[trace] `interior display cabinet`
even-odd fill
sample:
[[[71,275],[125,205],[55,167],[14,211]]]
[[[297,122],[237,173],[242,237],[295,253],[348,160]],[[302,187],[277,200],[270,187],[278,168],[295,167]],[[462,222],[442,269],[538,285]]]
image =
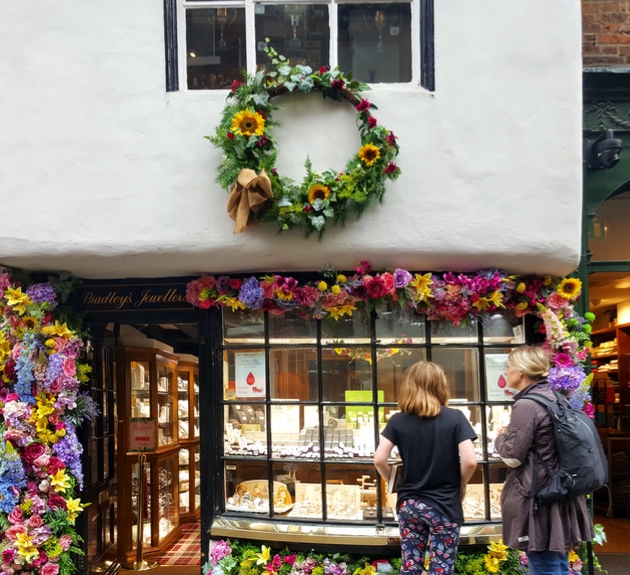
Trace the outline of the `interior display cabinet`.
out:
[[[119,403],[119,445],[117,457],[119,481],[118,559],[125,565],[132,564],[136,559],[138,541],[141,537],[144,555],[160,554],[180,536],[179,481],[179,461],[178,410],[180,394],[178,388],[178,357],[158,349],[125,347],[116,349],[116,374]],[[139,455],[145,455],[144,474],[139,473]],[[139,526],[138,522],[140,505],[142,507],[143,524]],[[142,433],[137,432],[138,423],[142,426]]]
[[[199,423],[199,374],[197,362],[181,361],[178,363],[177,378],[177,400],[179,448],[178,463],[179,493],[179,503],[180,519],[182,523],[194,522],[199,519],[201,494],[200,489]]]

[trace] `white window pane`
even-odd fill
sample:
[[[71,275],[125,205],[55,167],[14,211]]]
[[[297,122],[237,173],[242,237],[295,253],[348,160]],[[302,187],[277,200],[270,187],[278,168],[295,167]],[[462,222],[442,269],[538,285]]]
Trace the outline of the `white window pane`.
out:
[[[339,67],[344,71],[351,70],[354,78],[363,82],[380,83],[411,82],[411,5],[403,3],[387,4],[378,4],[339,4],[338,9],[338,47]]]
[[[227,89],[234,79],[242,80],[242,71],[246,66],[245,8],[202,8],[186,10],[186,35],[187,79],[188,89]]]

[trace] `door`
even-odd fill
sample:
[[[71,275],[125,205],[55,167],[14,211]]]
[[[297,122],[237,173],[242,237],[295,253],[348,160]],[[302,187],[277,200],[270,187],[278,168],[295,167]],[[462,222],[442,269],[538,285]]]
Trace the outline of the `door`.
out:
[[[86,556],[88,567],[88,573],[111,574],[116,573],[121,565],[115,560],[115,550],[117,539],[116,521],[117,509],[117,477],[115,461],[117,442],[117,418],[114,358],[113,350],[96,340],[92,340],[92,348],[88,353],[88,358],[92,357],[91,393],[99,408],[100,415],[90,422],[89,427],[86,452],[85,483],[86,499],[92,503],[87,508]]]

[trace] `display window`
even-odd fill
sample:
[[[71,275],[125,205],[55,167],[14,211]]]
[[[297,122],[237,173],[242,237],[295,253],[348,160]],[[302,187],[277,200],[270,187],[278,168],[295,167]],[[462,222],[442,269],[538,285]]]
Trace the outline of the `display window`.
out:
[[[406,370],[417,361],[430,360],[444,366],[451,389],[450,407],[461,410],[479,436],[474,445],[479,464],[465,501],[466,521],[481,523],[500,519],[498,504],[505,470],[493,448],[497,431],[509,418],[512,397],[501,379],[509,352],[524,341],[522,321],[508,313],[497,314],[484,324],[454,326],[447,322],[433,322],[420,318],[402,318],[389,311],[359,313],[337,321],[307,320],[294,312],[280,315],[223,310],[223,338],[222,342],[224,443],[223,453],[225,514],[332,523],[395,523],[395,496],[388,494],[372,463],[380,432],[397,409],[397,401]]]

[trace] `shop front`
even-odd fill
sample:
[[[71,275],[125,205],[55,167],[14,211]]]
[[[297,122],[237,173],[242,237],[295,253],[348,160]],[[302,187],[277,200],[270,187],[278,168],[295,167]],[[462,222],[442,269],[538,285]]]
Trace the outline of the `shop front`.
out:
[[[88,481],[95,504],[87,508],[88,524],[102,526],[88,537],[89,561],[94,565],[130,565],[137,559],[139,541],[145,558],[157,557],[179,538],[184,523],[201,522],[201,563],[206,562],[210,539],[235,538],[288,546],[396,554],[399,548],[394,495],[390,495],[371,462],[380,431],[395,411],[404,371],[418,360],[432,360],[445,367],[451,389],[450,406],[463,411],[479,437],[474,445],[479,464],[463,502],[466,522],[462,531],[462,546],[488,543],[501,537],[500,496],[507,468],[492,447],[497,430],[508,420],[512,395],[502,378],[508,353],[517,346],[542,339],[537,320],[522,303],[544,279],[513,280],[496,272],[495,304],[470,308],[459,320],[444,316],[416,301],[420,313],[406,313],[395,300],[382,294],[377,303],[368,296],[345,315],[294,303],[288,311],[270,303],[255,308],[242,289],[248,278],[222,276],[225,286],[222,301],[219,287],[198,291],[211,280],[187,278],[109,282],[84,281],[75,290],[75,308],[85,314],[95,363],[93,393],[105,402],[88,444]],[[313,274],[295,282],[294,296],[301,297],[309,285],[322,285],[321,274]],[[257,282],[263,292],[270,277],[276,284],[264,301],[280,303],[278,276],[265,276]],[[392,291],[402,297],[429,288],[418,273],[412,291],[409,273],[408,286]],[[349,279],[339,274],[346,293],[357,293],[357,274]],[[329,281],[319,298],[335,292],[340,280]],[[430,275],[437,295],[446,274]],[[230,289],[247,305],[229,305]],[[139,473],[139,457],[144,458],[144,473]],[[546,292],[549,296],[560,285],[557,281]],[[142,475],[144,496],[139,497]]]

